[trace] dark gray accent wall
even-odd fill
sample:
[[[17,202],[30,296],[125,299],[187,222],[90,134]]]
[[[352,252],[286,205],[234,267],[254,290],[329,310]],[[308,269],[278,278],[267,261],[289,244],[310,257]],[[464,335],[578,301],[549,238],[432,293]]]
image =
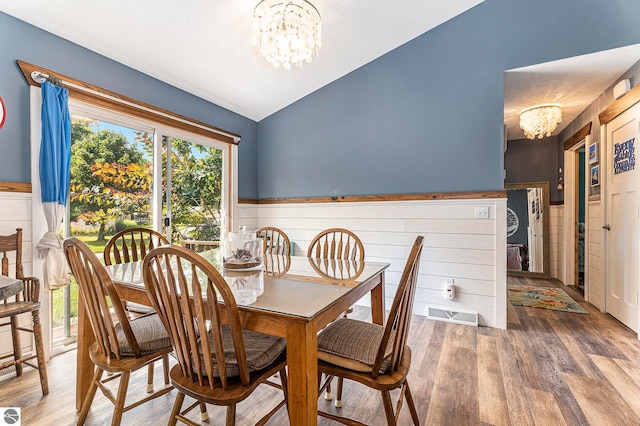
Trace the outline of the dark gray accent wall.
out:
[[[633,0],[485,0],[483,3],[317,91],[258,123],[258,193],[260,198],[447,192],[495,190],[503,189],[503,71],[510,69],[594,52],[640,42],[640,2]],[[321,56],[308,66],[323,66]],[[557,165],[557,145],[552,157]]]
[[[242,135],[242,140],[239,146],[239,160],[238,195],[242,198],[257,198],[256,136],[257,128],[256,122],[190,94],[33,26],[0,12],[0,95],[6,104],[7,114],[5,125],[0,131],[0,181],[31,182],[29,134],[29,87],[16,63],[18,59],[26,61],[130,97],[218,127]]]
[[[557,135],[545,138],[532,140],[528,139],[510,140],[507,144],[507,149],[504,155],[504,164],[506,175],[504,182],[509,183],[537,182],[541,181],[549,183],[549,196],[551,202],[557,201],[559,196],[557,187],[558,181],[558,165],[557,150],[558,140]]]

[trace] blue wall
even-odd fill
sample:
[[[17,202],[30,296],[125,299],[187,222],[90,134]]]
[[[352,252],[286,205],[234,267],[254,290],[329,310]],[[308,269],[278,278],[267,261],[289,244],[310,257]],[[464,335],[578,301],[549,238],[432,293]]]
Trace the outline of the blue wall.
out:
[[[419,193],[496,190],[503,188],[503,71],[510,69],[594,52],[640,42],[640,0],[487,0],[481,4],[259,122],[258,127],[258,193],[260,198],[347,195]],[[322,66],[322,56],[310,66]],[[557,164],[557,156],[550,160]]]
[[[29,182],[30,178],[28,87],[14,61],[21,59],[243,135],[239,150],[239,198],[294,197],[496,190],[503,188],[503,71],[510,69],[640,42],[640,0],[487,0],[474,8],[334,82],[256,124],[252,121],[1,13],[0,20],[0,91],[8,110],[7,122],[0,132],[0,181]],[[321,56],[310,66],[323,66]]]
[[[239,198],[257,198],[256,135],[257,125],[254,121],[213,104],[58,37],[0,12],[0,95],[5,103],[7,114],[5,125],[0,131],[0,181],[31,182],[29,135],[29,87],[16,63],[18,59],[64,74],[130,97],[198,120],[241,135],[242,139],[239,146]]]

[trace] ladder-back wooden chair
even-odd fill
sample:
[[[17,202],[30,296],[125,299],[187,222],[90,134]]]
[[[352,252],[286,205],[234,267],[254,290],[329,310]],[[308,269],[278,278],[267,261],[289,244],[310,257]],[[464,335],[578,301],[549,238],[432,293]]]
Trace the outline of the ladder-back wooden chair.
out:
[[[40,321],[40,284],[38,278],[24,276],[22,261],[22,228],[17,228],[16,233],[9,235],[0,235],[1,269],[2,276],[9,276],[9,258],[11,253],[15,251],[15,278],[21,282],[22,291],[13,291],[0,296],[0,320],[10,319],[9,321],[0,323],[0,327],[10,326],[12,338],[13,352],[0,359],[13,358],[8,361],[0,362],[0,370],[10,367],[15,366],[16,376],[21,376],[23,372],[23,364],[39,370],[40,382],[43,395],[48,395],[49,391],[42,333],[42,327]],[[35,342],[35,353],[23,356],[20,336],[20,332],[28,332],[33,334]],[[32,328],[19,325],[18,316],[25,313],[31,313],[32,319]],[[8,301],[8,296],[15,296],[14,301]],[[33,358],[37,360],[37,364],[32,363]],[[19,290],[19,286],[14,289]]]
[[[183,247],[166,246],[152,250],[144,260],[143,277],[150,298],[170,335],[178,363],[170,371],[171,384],[179,391],[168,424],[175,425],[178,420],[191,425],[195,424],[184,416],[199,404],[204,403],[227,407],[226,425],[235,424],[236,404],[250,396],[258,385],[267,384],[282,388],[285,398],[257,424],[263,424],[280,408],[286,404],[287,392],[286,351],[286,340],[242,328],[239,311],[232,292],[225,280],[212,265],[196,253]],[[197,401],[182,412],[185,395]],[[282,386],[267,380],[276,373],[280,374]]]
[[[256,230],[256,236],[263,239],[263,251],[265,254],[286,255],[291,255],[291,246],[290,241],[286,233],[277,227],[263,227]]]
[[[385,326],[344,317],[328,325],[318,336],[318,374],[326,375],[328,383],[334,376],[356,381],[381,392],[383,404],[388,425],[396,425],[403,399],[405,399],[415,426],[420,424],[415,406],[407,380],[407,376],[411,362],[411,351],[406,343],[410,325],[423,241],[423,236],[418,236],[414,243],[403,272]],[[319,412],[320,415],[342,423],[354,425],[363,424],[331,413]],[[390,390],[400,389],[399,397],[397,405],[398,411],[394,413]],[[342,398],[338,389],[337,402]]]
[[[86,244],[76,238],[71,238],[64,241],[64,251],[71,270],[78,284],[80,292],[96,341],[90,346],[89,355],[96,368],[91,384],[83,402],[77,425],[83,425],[98,388],[100,388],[104,394],[114,405],[114,410],[111,425],[119,425],[124,412],[170,391],[172,387],[166,384],[163,388],[140,400],[125,406],[128,385],[131,373],[165,357],[172,351],[171,341],[158,315],[152,314],[130,319],[125,312],[120,298],[108,272],[97,257]],[[116,398],[103,383],[118,377],[112,377],[102,380],[103,371],[119,374],[120,380]]]

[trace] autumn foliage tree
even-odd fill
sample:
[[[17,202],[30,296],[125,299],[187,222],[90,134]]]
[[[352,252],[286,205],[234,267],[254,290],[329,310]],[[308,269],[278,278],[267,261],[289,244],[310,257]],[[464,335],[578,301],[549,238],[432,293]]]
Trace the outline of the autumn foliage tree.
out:
[[[98,127],[96,121],[74,117],[72,124],[71,194],[72,220],[81,220],[99,226],[98,242],[105,240],[105,231],[108,224],[118,218],[125,218],[141,212],[149,212],[153,178],[152,162],[147,159],[152,157],[154,139],[152,133],[142,131],[136,132],[132,142],[122,133]],[[219,239],[218,219],[220,215],[222,192],[222,150],[174,138],[163,138],[162,163],[162,200],[167,201],[167,177],[168,158],[171,159],[171,230],[175,243],[185,237],[208,240]],[[171,156],[167,157],[167,147],[170,140]],[[165,201],[162,214],[168,216]]]
[[[144,152],[131,144],[123,134],[105,129],[94,131],[90,120],[73,120],[72,125],[72,144],[71,177],[70,185],[72,206],[72,220],[83,220],[88,223],[99,225],[98,241],[105,240],[106,225],[117,218],[141,211],[148,211],[151,192],[152,173],[151,164],[144,156]]]

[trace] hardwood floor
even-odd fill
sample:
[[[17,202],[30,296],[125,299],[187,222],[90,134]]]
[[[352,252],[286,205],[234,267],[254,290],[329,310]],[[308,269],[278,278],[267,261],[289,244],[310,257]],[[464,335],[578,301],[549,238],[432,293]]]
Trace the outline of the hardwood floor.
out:
[[[588,311],[587,315],[508,305],[508,330],[458,325],[414,316],[409,343],[414,351],[409,382],[423,425],[640,425],[640,344],[635,333],[584,301],[576,291],[562,287]],[[74,408],[75,384],[75,351],[53,358],[48,365],[50,396],[41,397],[37,371],[30,371],[22,377],[0,381],[0,407],[22,406],[23,425],[74,425],[78,416]],[[385,424],[380,396],[359,385],[346,382],[342,413],[372,425]],[[123,424],[166,425],[176,392],[172,392],[124,414]],[[238,425],[253,424],[280,395],[276,389],[266,387],[238,406]],[[102,425],[110,422],[112,406],[99,392],[89,413],[87,425]],[[559,282],[510,277],[508,282],[547,286],[560,286]],[[146,374],[143,370],[132,382],[131,394],[143,394]],[[210,424],[224,424],[224,409],[209,406]],[[284,407],[270,421],[270,425],[288,425]],[[405,405],[400,416],[400,425],[410,424],[410,417]],[[336,411],[330,402],[319,398],[319,408]],[[356,307],[355,316],[366,317],[367,310]],[[319,425],[331,425],[331,421],[320,418]],[[158,387],[162,375],[158,369]]]

